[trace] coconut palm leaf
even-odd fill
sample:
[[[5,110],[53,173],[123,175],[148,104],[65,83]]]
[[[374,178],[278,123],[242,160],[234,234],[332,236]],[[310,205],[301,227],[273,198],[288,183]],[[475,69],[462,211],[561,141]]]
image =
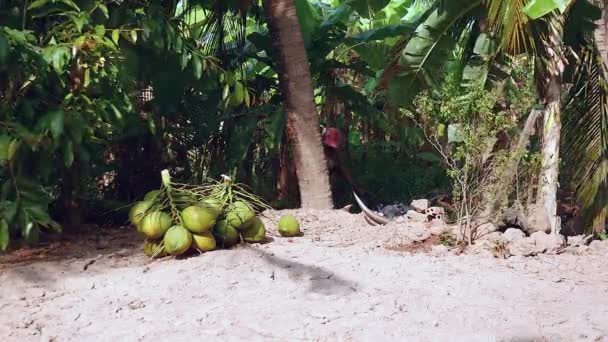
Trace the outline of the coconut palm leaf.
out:
[[[464,1],[442,1],[428,11],[427,15],[423,17],[414,34],[403,46],[399,53],[398,62],[389,64],[383,75],[383,80],[380,84],[381,89],[388,86],[388,94],[391,101],[399,105],[407,105],[423,89],[435,86],[446,74],[446,63],[465,32],[475,18],[474,11],[479,8],[480,0],[466,0]]]
[[[571,49],[569,68],[565,72],[565,81],[572,84],[564,109],[564,118],[563,122],[564,136],[562,144],[564,162],[572,172],[570,177],[576,191],[578,201],[582,208],[587,227],[596,232],[604,231],[608,208],[608,74],[595,40],[593,21],[600,16],[601,12],[587,1],[577,1],[573,8],[565,28],[564,41]]]
[[[528,17],[523,10],[528,0],[484,0],[483,2],[487,9],[487,18],[490,29],[500,38],[502,47],[507,53],[516,54],[533,51],[535,46],[534,41],[529,33],[527,25],[529,21]]]
[[[574,168],[572,177],[577,191],[578,201],[581,205],[587,221],[587,227],[592,227],[595,232],[603,231],[608,208],[608,83],[606,77],[606,69],[598,49],[594,44],[593,49],[586,50],[579,56],[581,64],[575,75],[575,81],[564,110],[564,160],[570,168]]]
[[[213,55],[220,57],[226,56],[235,45],[241,48],[245,45],[246,40],[247,18],[247,13],[253,13],[255,17],[259,17],[261,13],[259,2],[254,0],[224,1],[208,1],[201,0],[197,1],[188,1],[186,8],[182,11],[182,16],[191,16],[194,11],[203,18],[196,18],[196,23],[192,23],[194,38],[199,41],[201,50],[204,54]]]

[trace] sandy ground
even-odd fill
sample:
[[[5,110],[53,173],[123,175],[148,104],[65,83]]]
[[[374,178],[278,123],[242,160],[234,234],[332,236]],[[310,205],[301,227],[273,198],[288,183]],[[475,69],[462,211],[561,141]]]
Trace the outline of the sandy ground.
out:
[[[190,341],[206,339],[228,341],[296,341],[300,340],[331,341],[608,341],[608,243],[585,249],[582,255],[565,254],[495,259],[486,253],[457,255],[443,251],[432,254],[412,254],[387,250],[383,245],[395,236],[390,227],[368,227],[360,216],[335,211],[327,212],[297,211],[297,215],[302,223],[304,236],[290,239],[278,237],[272,220],[266,220],[272,242],[245,246],[179,259],[148,260],[139,249],[140,243],[131,231],[100,230],[83,242],[68,241],[0,258],[0,341]]]

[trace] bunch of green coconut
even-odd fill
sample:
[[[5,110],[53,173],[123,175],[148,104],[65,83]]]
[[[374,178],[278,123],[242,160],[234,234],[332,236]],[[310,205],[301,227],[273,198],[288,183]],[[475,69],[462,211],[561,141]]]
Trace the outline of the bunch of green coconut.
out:
[[[168,171],[161,172],[163,183],[161,189],[149,192],[142,201],[135,204],[129,212],[129,220],[145,239],[144,253],[151,257],[177,256],[192,250],[206,252],[221,248],[229,248],[241,242],[263,242],[266,236],[266,229],[258,215],[263,210],[269,208],[261,199],[250,193],[227,177],[218,182],[211,181],[203,185],[193,185],[172,183]]]

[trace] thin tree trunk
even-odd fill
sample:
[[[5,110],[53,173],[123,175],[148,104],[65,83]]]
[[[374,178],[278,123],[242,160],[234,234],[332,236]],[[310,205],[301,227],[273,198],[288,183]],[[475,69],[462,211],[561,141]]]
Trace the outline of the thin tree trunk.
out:
[[[540,186],[537,201],[537,205],[543,208],[548,218],[551,232],[556,234],[559,233],[558,217],[556,212],[557,208],[557,195],[559,168],[559,153],[561,126],[561,105],[560,101],[561,91],[561,77],[552,75],[548,83],[545,97],[546,101],[544,115],[544,119],[541,154],[541,165]]]
[[[80,175],[79,168],[73,164],[74,165],[64,168],[62,188],[62,195],[61,193],[64,213],[64,219],[62,223],[65,229],[68,231],[74,232],[78,230],[82,222],[82,211],[80,197]]]
[[[289,147],[285,144],[286,140],[284,136],[280,149],[279,166],[277,185],[277,189],[278,193],[277,196],[279,200],[285,203],[290,207],[297,205],[298,190],[297,187],[297,175],[295,169],[294,171],[293,162],[290,154]]]
[[[270,33],[272,38],[281,91],[287,116],[287,131],[290,141],[294,148],[294,160],[296,167],[302,207],[307,208],[329,209],[333,207],[327,167],[324,157],[319,129],[319,119],[316,111],[308,60],[294,2],[293,0],[264,0],[263,4],[268,21]]]

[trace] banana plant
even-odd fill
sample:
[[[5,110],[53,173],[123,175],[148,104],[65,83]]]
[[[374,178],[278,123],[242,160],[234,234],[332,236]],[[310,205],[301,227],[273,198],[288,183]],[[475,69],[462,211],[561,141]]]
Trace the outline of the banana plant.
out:
[[[556,198],[558,180],[562,109],[565,123],[562,142],[566,158],[577,163],[565,166],[582,165],[581,171],[575,173],[573,181],[589,227],[597,232],[603,229],[608,205],[606,190],[608,151],[605,144],[608,134],[602,84],[606,81],[593,33],[595,27],[592,22],[597,18],[598,9],[587,1],[551,0],[514,1],[492,0],[468,1],[435,1],[432,7],[423,15],[424,21],[419,24],[414,35],[404,38],[404,42],[395,51],[393,60],[386,68],[379,89],[387,91],[391,101],[405,107],[410,106],[412,98],[422,90],[435,88],[444,78],[454,49],[472,47],[463,69],[463,81],[479,78],[491,81],[490,72],[496,61],[524,53],[535,58],[537,87],[545,106],[542,153],[543,167],[538,204],[544,208],[551,230],[557,231]],[[561,82],[571,83],[569,101],[561,103]],[[566,75],[579,75],[574,79]],[[583,131],[588,133],[582,138]],[[592,153],[580,153],[585,150]]]

